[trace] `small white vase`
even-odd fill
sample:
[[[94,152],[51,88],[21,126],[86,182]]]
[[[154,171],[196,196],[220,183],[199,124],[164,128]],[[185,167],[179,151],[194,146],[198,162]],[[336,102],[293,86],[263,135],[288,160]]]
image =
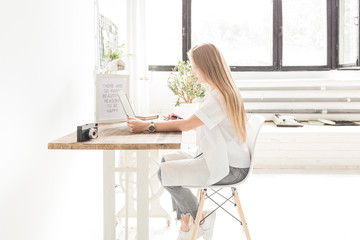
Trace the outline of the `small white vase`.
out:
[[[191,116],[197,111],[200,106],[201,102],[196,102],[192,103],[182,103],[174,108],[174,113],[180,116],[185,119]]]

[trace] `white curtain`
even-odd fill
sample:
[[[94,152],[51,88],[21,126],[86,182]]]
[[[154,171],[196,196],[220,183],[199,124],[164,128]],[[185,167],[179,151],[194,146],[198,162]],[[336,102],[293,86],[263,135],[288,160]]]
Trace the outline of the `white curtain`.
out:
[[[149,110],[149,90],[148,71],[146,51],[146,0],[127,0],[127,38],[128,52],[133,55],[129,58],[129,66],[130,84],[129,89],[131,102],[137,115],[147,114]]]

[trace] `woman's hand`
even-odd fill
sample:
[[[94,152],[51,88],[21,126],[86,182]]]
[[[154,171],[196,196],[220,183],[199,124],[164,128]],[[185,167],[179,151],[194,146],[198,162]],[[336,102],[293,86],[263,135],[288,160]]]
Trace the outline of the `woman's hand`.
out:
[[[148,130],[149,123],[147,122],[145,122],[135,118],[128,117],[128,121],[127,124],[129,128],[130,131],[134,133],[139,132],[143,132]]]
[[[184,119],[178,115],[174,113],[171,114],[167,116],[164,116],[164,120],[166,121],[173,120]]]

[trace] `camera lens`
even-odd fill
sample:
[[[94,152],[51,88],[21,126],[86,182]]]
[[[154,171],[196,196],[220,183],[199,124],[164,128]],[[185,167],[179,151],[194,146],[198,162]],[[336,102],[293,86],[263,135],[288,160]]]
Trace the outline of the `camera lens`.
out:
[[[98,137],[98,130],[94,128],[90,128],[89,131],[89,137],[90,139],[94,139]]]

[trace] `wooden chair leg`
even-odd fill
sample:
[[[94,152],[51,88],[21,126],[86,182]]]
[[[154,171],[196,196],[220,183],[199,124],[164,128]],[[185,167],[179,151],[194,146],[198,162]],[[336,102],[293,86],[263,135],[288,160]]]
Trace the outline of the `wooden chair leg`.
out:
[[[196,196],[197,199],[199,200],[201,192],[201,189],[198,189]]]
[[[243,211],[241,205],[237,190],[235,189],[237,188],[232,188],[232,191],[234,195],[235,202],[237,206],[238,211],[244,230],[247,240],[251,240],[249,232]]]
[[[200,188],[201,195],[198,209],[196,217],[195,222],[194,228],[191,236],[191,240],[195,240],[196,239],[196,235],[199,225],[200,221],[202,218],[202,213],[205,200],[207,191],[207,189],[203,189],[202,192]]]

